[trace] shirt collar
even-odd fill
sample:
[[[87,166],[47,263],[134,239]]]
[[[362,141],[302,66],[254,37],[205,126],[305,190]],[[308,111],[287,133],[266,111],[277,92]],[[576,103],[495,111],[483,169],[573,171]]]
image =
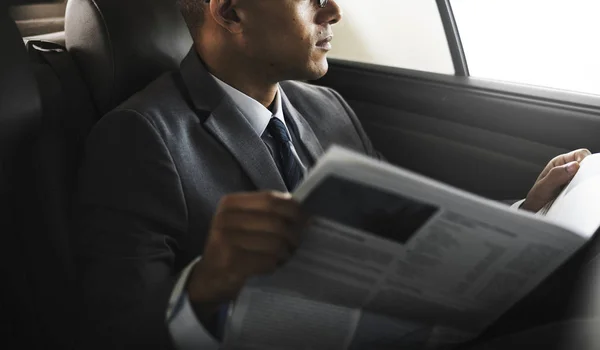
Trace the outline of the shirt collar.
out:
[[[233,101],[259,137],[261,137],[265,131],[271,118],[275,117],[281,120],[287,128],[282,108],[282,102],[280,89],[279,85],[275,98],[272,112],[267,108],[254,99],[231,86],[212,75],[216,82]]]

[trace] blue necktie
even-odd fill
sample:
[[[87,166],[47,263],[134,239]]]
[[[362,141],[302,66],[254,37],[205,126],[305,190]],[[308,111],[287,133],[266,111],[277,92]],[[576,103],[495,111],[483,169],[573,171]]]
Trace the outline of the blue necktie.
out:
[[[267,128],[270,134],[276,142],[277,148],[275,156],[276,160],[279,164],[282,175],[287,188],[289,191],[293,191],[301,181],[303,176],[303,171],[301,165],[295,156],[292,150],[292,144],[291,139],[284,124],[280,119],[273,117],[270,121]]]

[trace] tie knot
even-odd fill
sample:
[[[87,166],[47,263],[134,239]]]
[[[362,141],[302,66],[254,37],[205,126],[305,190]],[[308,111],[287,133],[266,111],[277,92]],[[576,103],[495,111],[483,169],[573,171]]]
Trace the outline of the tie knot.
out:
[[[273,117],[269,122],[268,127],[269,132],[273,138],[282,143],[286,143],[291,142],[291,140],[287,130],[283,122],[277,117]]]

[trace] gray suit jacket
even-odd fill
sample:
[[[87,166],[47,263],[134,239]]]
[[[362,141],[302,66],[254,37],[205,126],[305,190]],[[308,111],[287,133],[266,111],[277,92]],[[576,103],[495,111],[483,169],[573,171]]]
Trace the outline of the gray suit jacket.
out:
[[[264,143],[253,131],[241,113],[210,76],[193,49],[182,63],[180,70],[164,75],[101,120],[89,136],[81,172],[78,199],[79,222],[75,250],[77,255],[81,301],[80,348],[122,348],[171,348],[170,341],[165,323],[165,313],[170,293],[179,271],[202,252],[212,216],[221,197],[229,193],[269,189],[285,191],[286,187],[274,161]],[[284,113],[313,163],[333,143],[373,156],[377,155],[354,113],[335,91],[298,82],[282,82]]]

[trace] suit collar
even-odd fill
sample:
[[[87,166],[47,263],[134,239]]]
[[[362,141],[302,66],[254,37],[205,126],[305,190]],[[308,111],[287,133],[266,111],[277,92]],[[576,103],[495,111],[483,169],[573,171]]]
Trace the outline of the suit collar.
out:
[[[250,124],[257,135],[261,137],[264,133],[272,117],[276,117],[286,125],[282,107],[280,88],[279,86],[273,104],[273,112],[254,99],[226,83],[222,81],[217,77],[213,76],[216,82],[233,101],[242,112],[244,116]]]
[[[206,68],[204,64],[196,52],[193,46],[181,63],[180,68],[180,73],[194,107],[199,111],[212,111],[218,106],[226,95],[219,87]]]
[[[223,90],[207,70],[193,47],[181,63],[181,75],[192,103],[197,111],[210,112],[209,116],[204,122],[205,127],[225,146],[236,159],[259,190],[268,190],[287,191],[284,181],[267,147],[232,99]],[[324,153],[321,145],[309,124],[293,106],[282,88],[279,88],[284,115],[293,123],[302,144],[315,162]]]
[[[284,181],[267,147],[259,136],[255,133],[250,124],[231,98],[222,90],[207,70],[193,47],[181,64],[181,75],[192,102],[197,111],[207,111],[211,113],[204,122],[204,126],[230,151],[258,189],[267,190],[287,191]]]
[[[292,104],[282,88],[280,86],[279,92],[281,96],[284,113],[294,125],[296,129],[301,142],[312,158],[313,162],[316,162],[324,153],[323,149],[318,139],[310,126],[306,120],[296,108]]]

